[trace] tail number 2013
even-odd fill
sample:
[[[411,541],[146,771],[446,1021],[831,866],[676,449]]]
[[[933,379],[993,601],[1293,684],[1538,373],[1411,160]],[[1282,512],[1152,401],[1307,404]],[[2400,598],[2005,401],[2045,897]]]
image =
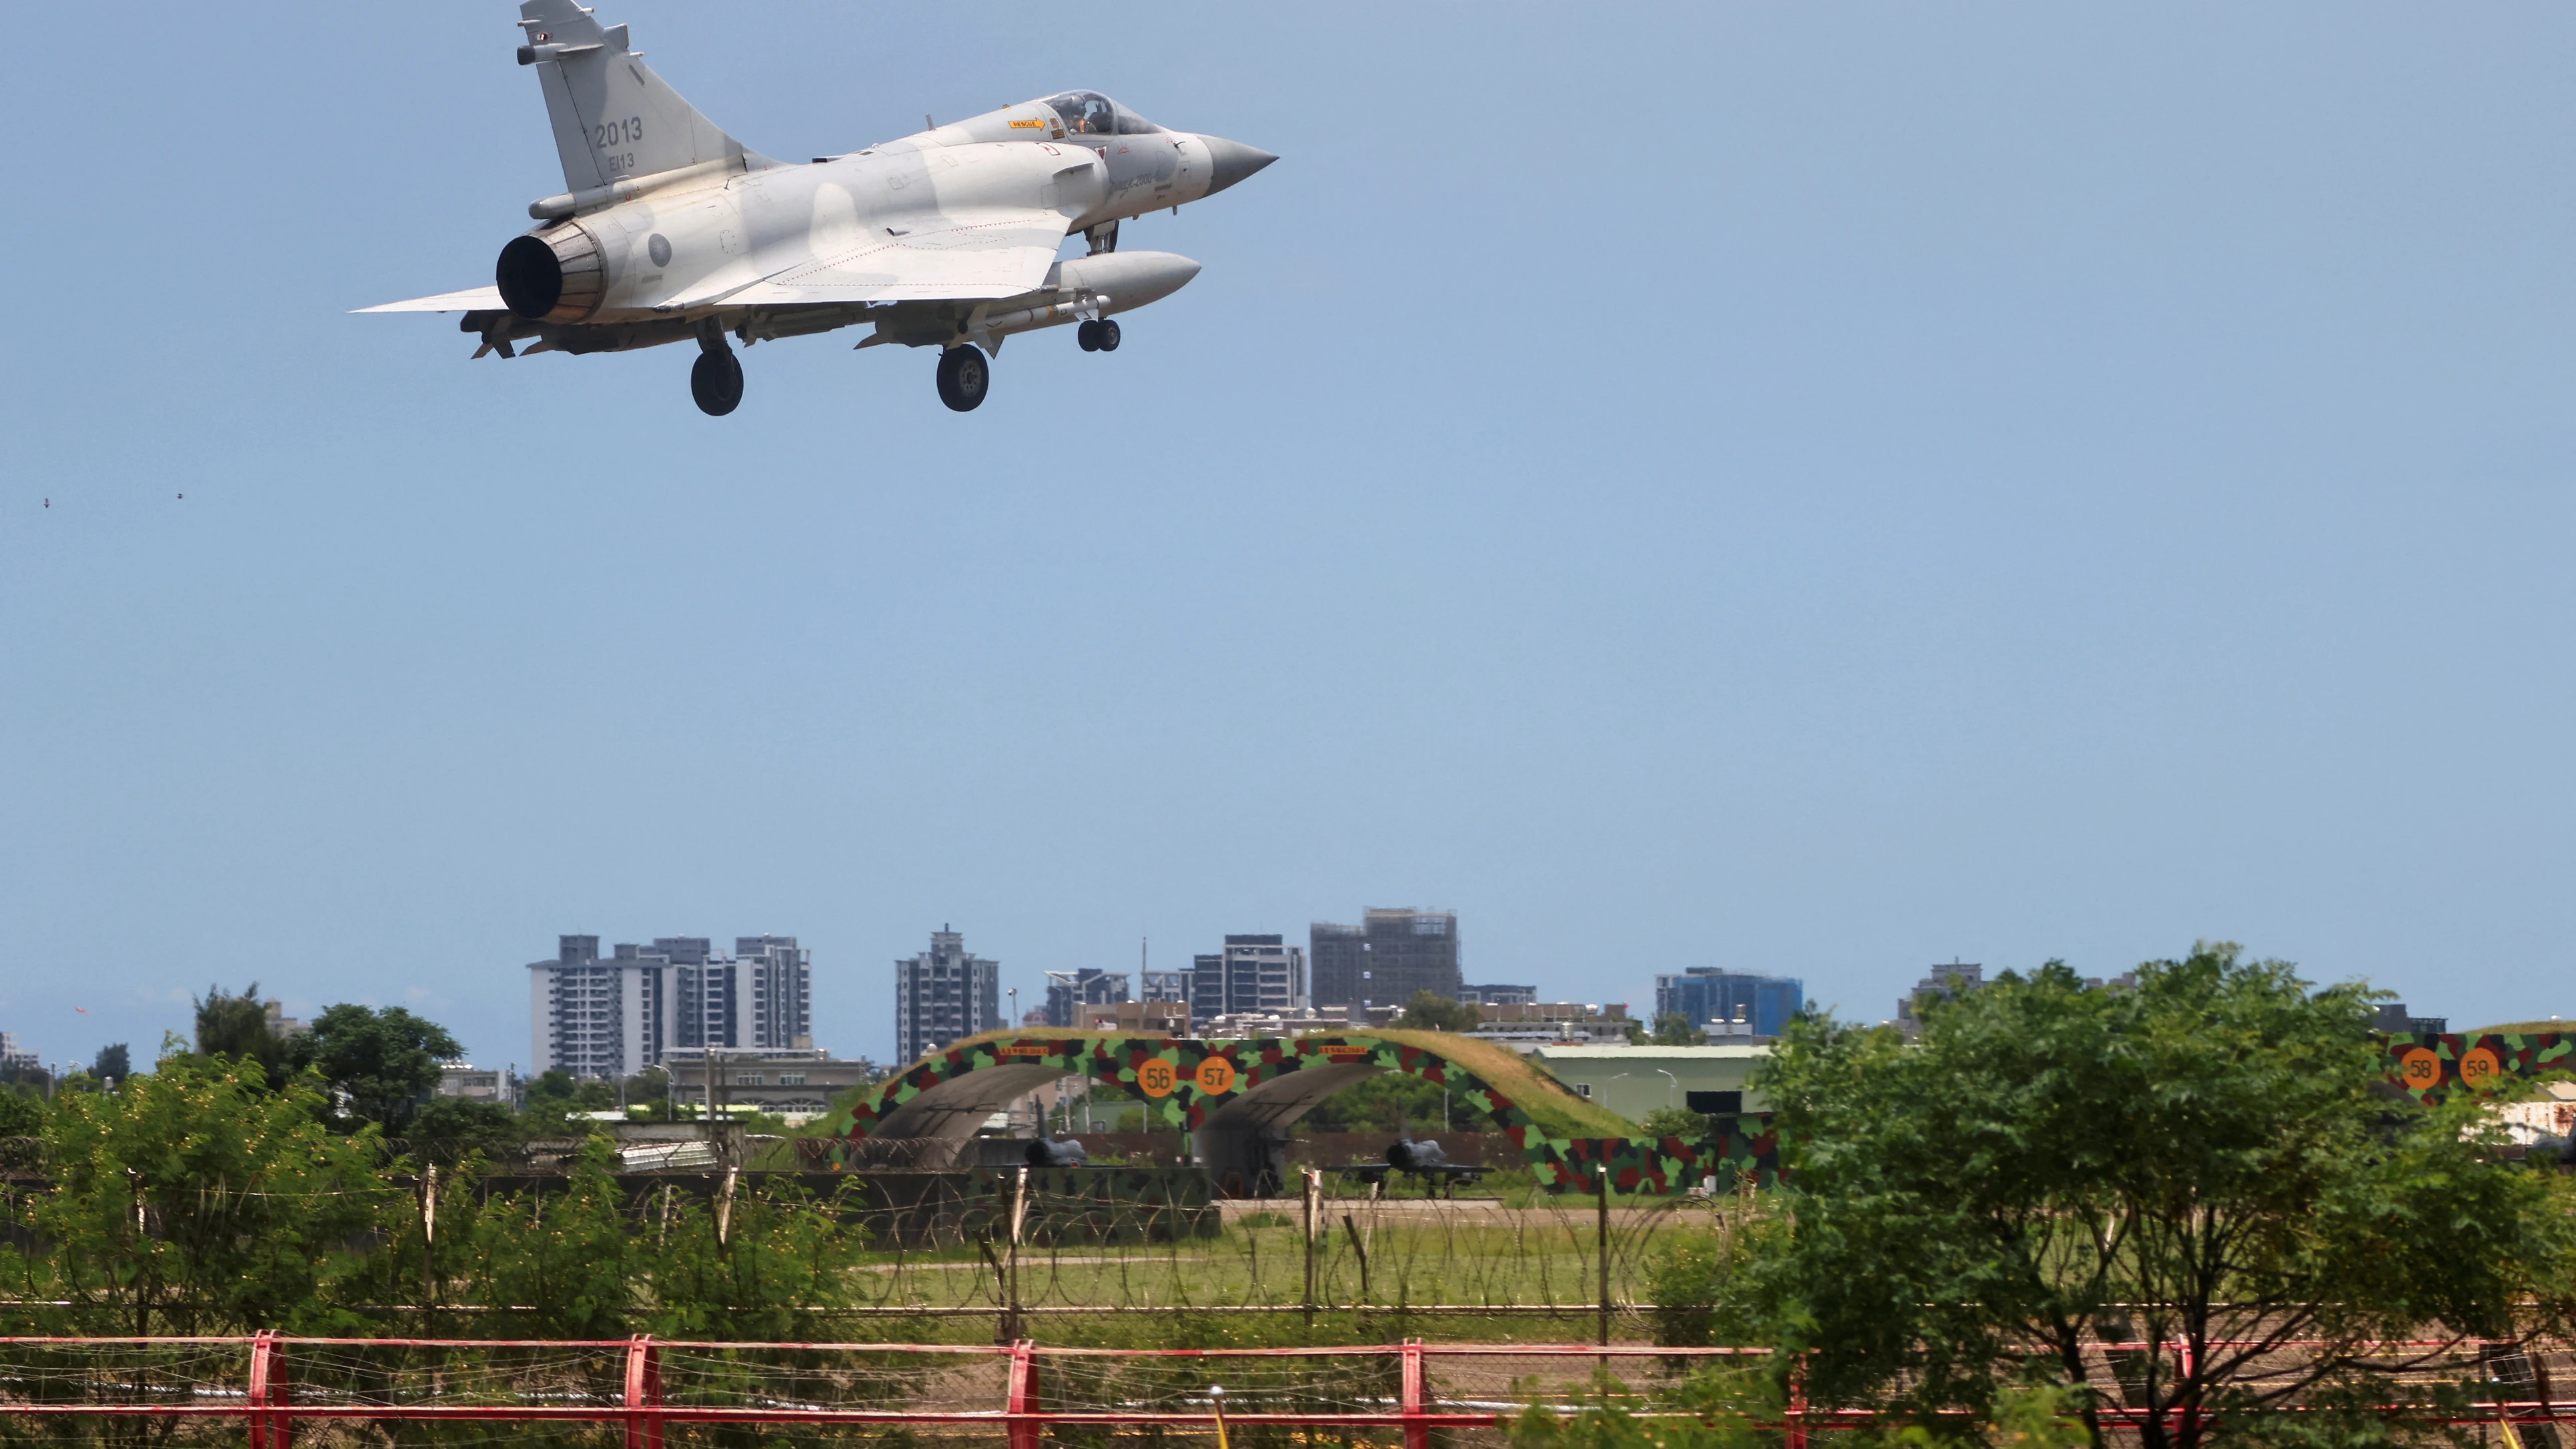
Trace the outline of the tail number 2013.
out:
[[[642,125],[640,117],[631,117],[620,120],[614,120],[592,127],[595,148],[605,150],[619,146],[638,143],[641,139]]]

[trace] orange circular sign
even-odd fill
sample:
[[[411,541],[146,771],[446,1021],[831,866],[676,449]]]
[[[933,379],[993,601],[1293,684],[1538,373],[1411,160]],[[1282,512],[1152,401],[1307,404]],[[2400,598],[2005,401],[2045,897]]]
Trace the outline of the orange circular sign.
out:
[[[1196,1084],[1202,1093],[1213,1095],[1223,1094],[1233,1089],[1237,1074],[1232,1062],[1223,1057],[1210,1057],[1200,1062],[1195,1075]]]
[[[1137,1070],[1137,1088],[1148,1097],[1161,1098],[1170,1095],[1176,1087],[1178,1074],[1172,1062],[1159,1058],[1146,1060]]]
[[[2434,1051],[2419,1047],[2405,1052],[2400,1059],[2402,1080],[2408,1089],[2418,1091],[2427,1090],[2439,1084],[2443,1074],[2441,1059]]]
[[[2495,1085],[2502,1066],[2493,1050],[2478,1046],[2463,1054],[2459,1061],[2459,1072],[2463,1084],[2472,1088],[2484,1088]]]

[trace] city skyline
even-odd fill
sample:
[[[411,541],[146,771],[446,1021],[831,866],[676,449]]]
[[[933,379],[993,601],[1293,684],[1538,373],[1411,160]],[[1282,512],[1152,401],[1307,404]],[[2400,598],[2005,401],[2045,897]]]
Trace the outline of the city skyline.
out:
[[[843,1059],[867,1058],[883,1064],[897,1061],[898,1040],[886,1015],[849,1000],[834,1001],[835,996],[864,995],[882,1004],[893,985],[893,974],[853,985],[836,978],[836,964],[854,953],[826,950],[821,989],[808,986],[809,997],[799,1005],[810,1025],[821,1005],[823,1026],[809,1032],[802,1043],[780,1042],[780,1046],[804,1045],[824,1049]],[[530,1007],[527,995],[519,996],[520,1019],[485,1039],[467,1022],[492,1014],[493,1006],[487,1001],[477,1011],[440,1017],[436,1008],[428,1013],[457,1031],[470,1059],[487,1068],[516,1065],[529,1076],[541,1070],[530,1040],[542,1008]],[[1870,1002],[1957,969],[1974,981],[1980,968],[1936,962],[1888,966],[1852,991],[1853,1001],[1839,1006],[1810,992],[1804,998],[1811,1004],[1834,1010],[1846,1021],[1900,1023],[1903,1017],[1888,1003],[1870,1011]],[[67,1069],[85,1064],[100,1047],[122,1039],[132,1047],[138,1067],[149,1059],[149,1043],[157,1043],[159,1030],[186,1034],[188,1017],[184,1010],[169,1017],[148,1036],[140,1031],[122,1036],[103,1034],[86,1047],[66,1034],[64,1045],[39,1047],[24,1026],[0,1021],[20,1058],[41,1065],[60,1065]],[[1624,1004],[1641,1024],[1651,1028],[1658,1004],[1658,975],[1648,975],[1625,995],[1575,992],[1550,984],[1560,979],[1559,970],[1537,969],[1529,972],[1487,971],[1481,963],[1475,970],[1480,974],[1531,976],[1539,1002],[1575,1001]],[[994,967],[994,1000],[1007,1004],[1012,987],[1021,991],[1023,1011],[1045,1007],[1051,973],[1070,975],[1087,971],[1139,980],[1139,968],[1132,962],[1124,967],[1054,967],[1034,964],[1020,970],[996,959],[983,962]],[[2449,1005],[2459,998],[2439,992],[2422,992],[2410,1000],[2429,1011],[2448,1010],[2458,1029],[2468,1029],[2488,1022],[2547,1017],[2549,1003],[2530,1004],[2521,1014],[2510,1008],[2491,1015],[2463,1014]],[[345,1000],[371,1005],[407,1005],[418,1009],[426,1004],[417,995],[389,1001],[361,996],[286,991],[283,1003],[285,1014],[310,1016],[329,1004]],[[634,954],[624,959],[630,968],[667,952],[711,951],[713,938],[651,937],[645,942],[617,948]],[[764,942],[797,951],[804,962],[811,962],[817,948],[798,945],[802,937],[765,935],[734,938],[738,952],[756,956]],[[1769,981],[1777,974],[1738,966],[1688,966],[1674,976],[1720,976]],[[559,948],[587,940],[596,952],[599,935],[559,934]],[[883,1043],[870,1046],[868,1017],[886,1023]],[[1599,981],[1599,973],[1568,963],[1561,970],[1587,981]],[[2114,979],[2138,963],[2129,962],[2107,972],[2087,966],[2087,973]],[[2015,967],[1987,964],[1981,970],[1990,975],[2006,969],[2030,970],[2043,962],[2033,961]],[[1193,976],[1190,956],[1168,973],[1184,981]],[[773,1044],[768,1036],[755,1036],[749,1041],[724,1043],[746,1049]],[[987,1029],[998,1027],[1007,1009],[999,1008]],[[614,967],[620,959],[613,950],[600,964]],[[1475,983],[1463,984],[1468,999],[1481,992]],[[263,995],[278,997],[282,993],[262,981]],[[677,1052],[685,1047],[675,1038],[663,1050]],[[480,1043],[486,1039],[504,1045],[489,1050]],[[554,963],[540,960],[523,969],[531,970]],[[1503,988],[1501,999],[1508,999],[1519,988]],[[1149,968],[1148,975],[1165,976],[1164,968]],[[966,930],[937,933],[964,938]],[[2319,981],[2345,978],[2330,976],[2311,976]],[[523,1050],[531,1054],[524,1060],[515,1055]],[[1130,998],[1142,999],[1130,985]],[[808,982],[814,968],[805,966]],[[695,1051],[694,1039],[684,1048]]]

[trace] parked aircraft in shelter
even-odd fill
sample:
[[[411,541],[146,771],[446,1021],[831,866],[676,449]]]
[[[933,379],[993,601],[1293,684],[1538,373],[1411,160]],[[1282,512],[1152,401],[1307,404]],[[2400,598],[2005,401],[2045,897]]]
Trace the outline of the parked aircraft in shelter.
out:
[[[947,407],[966,412],[982,402],[1005,337],[1073,322],[1084,351],[1116,351],[1120,315],[1172,294],[1198,273],[1199,263],[1167,252],[1116,251],[1120,222],[1217,194],[1273,162],[1273,154],[1216,136],[1164,129],[1095,91],[1069,91],[802,165],[753,153],[691,107],[631,50],[626,25],[603,26],[573,0],[525,0],[518,60],[539,74],[568,189],[529,206],[540,225],[502,248],[493,286],[371,307],[368,312],[463,312],[461,329],[481,339],[475,357],[554,351],[586,355],[695,340],[691,394],[707,414],[731,413],[743,395],[743,370],[729,338],[744,345],[868,324],[861,348],[889,343],[938,349],[937,391]],[[1062,240],[1081,232],[1089,254],[1059,260]]]

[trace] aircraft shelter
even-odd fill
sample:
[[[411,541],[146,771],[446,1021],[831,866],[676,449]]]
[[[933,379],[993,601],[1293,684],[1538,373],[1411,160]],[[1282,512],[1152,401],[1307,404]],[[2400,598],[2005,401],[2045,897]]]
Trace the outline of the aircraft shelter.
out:
[[[1681,1192],[1715,1174],[1731,1185],[1738,1173],[1776,1173],[1776,1146],[1764,1121],[1744,1119],[1744,1129],[1710,1142],[1552,1135],[1543,1121],[1441,1049],[1435,1033],[1353,1034],[1231,1040],[1035,1032],[969,1040],[916,1062],[833,1119],[833,1161],[844,1168],[894,1164],[906,1158],[888,1149],[901,1142],[962,1144],[1010,1102],[1065,1076],[1082,1076],[1128,1089],[1144,1100],[1150,1124],[1191,1134],[1195,1154],[1220,1192],[1229,1196],[1274,1196],[1289,1180],[1282,1155],[1291,1124],[1334,1092],[1384,1072],[1403,1072],[1448,1087],[1459,1104],[1490,1114],[1525,1156],[1539,1182],[1552,1190],[1592,1191],[1604,1168],[1619,1191]],[[908,1165],[947,1166],[954,1153],[943,1159],[913,1154]]]

